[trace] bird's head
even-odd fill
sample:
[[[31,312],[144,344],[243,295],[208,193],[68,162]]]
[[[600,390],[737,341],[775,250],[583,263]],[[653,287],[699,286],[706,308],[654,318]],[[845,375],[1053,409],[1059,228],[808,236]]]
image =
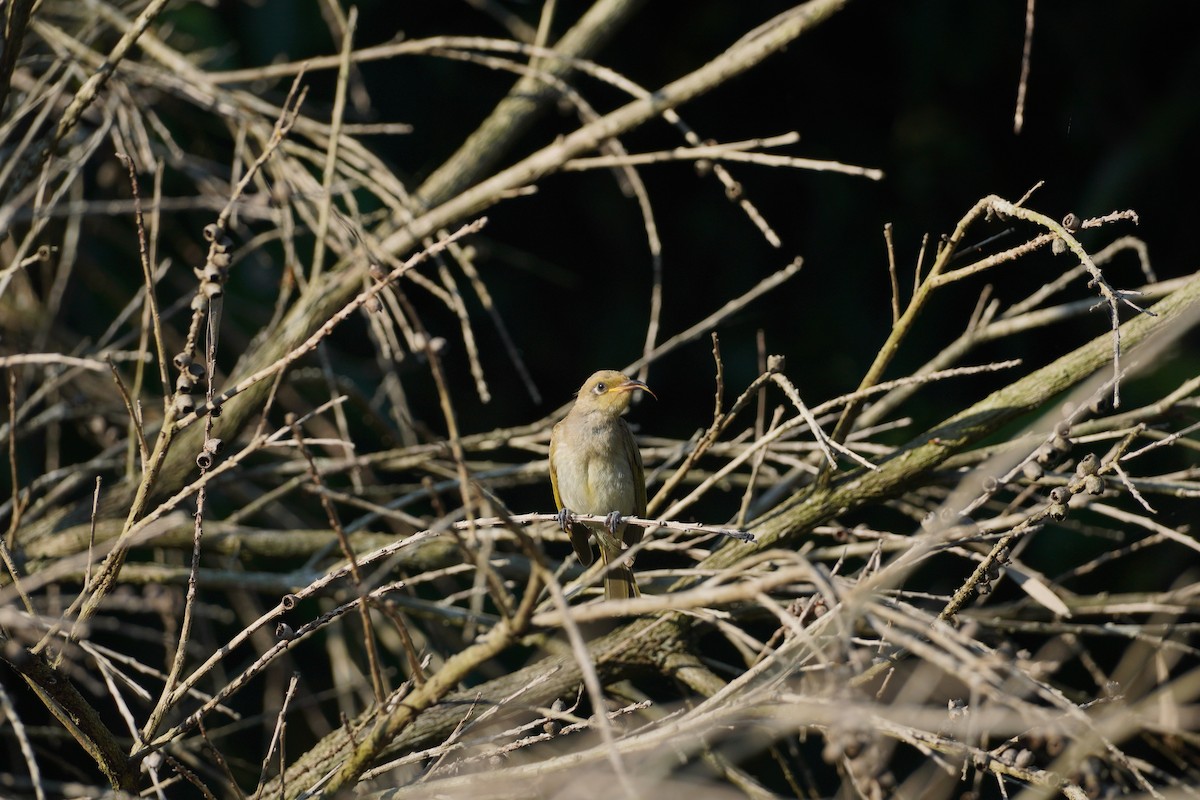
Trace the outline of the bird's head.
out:
[[[616,370],[602,370],[591,375],[579,390],[573,411],[585,413],[596,411],[618,417],[627,410],[634,390],[641,389],[656,397],[646,384],[641,381],[629,378]]]

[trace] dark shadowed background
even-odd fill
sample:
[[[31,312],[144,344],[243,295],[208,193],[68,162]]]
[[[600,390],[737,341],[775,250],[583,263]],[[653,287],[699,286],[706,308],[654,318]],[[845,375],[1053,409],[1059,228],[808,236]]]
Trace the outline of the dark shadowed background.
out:
[[[880,168],[886,175],[880,183],[850,176],[733,164],[729,168],[783,240],[778,251],[767,244],[712,178],[698,178],[690,162],[643,167],[663,242],[664,295],[663,334],[672,335],[798,255],[806,260],[800,276],[720,329],[729,385],[737,388],[756,373],[755,335],[762,328],[770,353],[783,353],[808,400],[852,390],[890,326],[884,223],[892,222],[902,286],[909,286],[922,235],[947,233],[976,200],[990,192],[1014,201],[1038,181],[1046,182],[1029,204],[1057,218],[1071,210],[1085,217],[1134,208],[1142,224],[1123,228],[1144,238],[1160,277],[1191,271],[1188,222],[1195,212],[1190,146],[1200,126],[1200,29],[1181,22],[1177,4],[1058,2],[1038,5],[1023,132],[1014,135],[1013,121],[1024,34],[1025,2],[989,2],[855,2],[781,55],[679,111],[701,136],[724,142],[798,130],[802,141],[779,152]],[[649,314],[650,260],[637,208],[605,170],[556,176],[542,182],[534,196],[512,200],[490,211],[480,267],[549,406],[535,407],[515,385],[478,413],[477,429],[539,415],[567,398],[593,368],[626,365],[639,355]],[[372,120],[412,123],[411,135],[378,138],[375,144],[414,187],[452,152],[512,83],[512,77],[474,65],[422,57],[362,66]],[[721,52],[742,33],[791,5],[784,2],[650,2],[596,59],[646,88],[655,89]],[[179,26],[215,38],[229,67],[243,67],[334,51],[313,2],[276,1],[181,12]],[[704,424],[711,404],[712,359],[705,339],[658,362],[648,376],[662,401],[636,413],[642,426],[677,435]],[[362,2],[358,45],[444,34],[506,37],[500,25],[464,2]],[[900,358],[899,369],[922,362],[965,323],[985,278],[941,303]],[[524,140],[513,160],[575,127],[576,118],[551,112]],[[680,137],[665,124],[651,125],[623,142],[633,152],[677,146]],[[1029,261],[999,280],[1002,296],[1015,297],[1044,280]],[[583,77],[576,85],[600,112],[624,102],[618,92]],[[1132,287],[1142,282],[1131,255],[1111,269],[1113,284]],[[509,363],[497,342],[484,336],[484,364],[498,377]],[[540,3],[501,3],[536,26]],[[1100,315],[1063,336],[1100,335],[1107,325]],[[310,103],[329,102],[331,77],[323,72]],[[557,34],[583,5],[561,3]],[[452,377],[468,386],[466,364],[451,357]],[[1023,352],[1003,355],[1037,357],[1036,340]]]
[[[883,227],[892,224],[903,299],[911,292],[914,265],[926,233],[930,252],[978,199],[992,193],[1014,201],[1042,181],[1028,205],[1057,219],[1070,212],[1087,217],[1133,208],[1141,219],[1082,234],[1094,250],[1126,233],[1144,238],[1159,278],[1193,271],[1189,224],[1196,212],[1190,144],[1200,131],[1200,27],[1182,23],[1178,4],[1057,2],[1038,4],[1023,131],[1012,131],[1025,29],[1025,2],[927,2],[854,2],[785,51],[712,93],[683,106],[679,114],[705,139],[732,141],[798,131],[801,142],[773,152],[881,169],[884,179],[740,164],[727,166],[783,242],[770,246],[712,176],[699,176],[691,161],[641,167],[663,244],[663,308],[660,341],[688,327],[800,255],[805,264],[798,276],[719,326],[728,402],[758,373],[760,330],[768,353],[786,355],[787,371],[810,405],[855,389],[890,327],[890,297]],[[562,406],[593,369],[626,366],[640,355],[649,317],[652,263],[639,210],[606,169],[546,177],[534,193],[489,208],[490,224],[474,241],[480,271],[544,400],[532,402],[493,330],[479,327],[481,358],[494,398],[483,404],[475,394],[457,322],[440,303],[414,290],[411,297],[432,333],[447,338],[446,366],[464,433],[531,422]],[[511,86],[513,76],[472,64],[429,57],[406,57],[361,64],[348,121],[411,123],[412,133],[369,138],[412,190],[453,152]],[[747,31],[793,4],[696,1],[685,3],[650,2],[594,59],[647,89],[657,89],[717,55]],[[315,1],[267,0],[258,3],[186,4],[168,12],[177,48],[205,54],[210,68],[243,68],[337,52]],[[899,353],[888,377],[908,374],[961,332],[986,286],[1007,302],[1022,298],[1067,266],[1046,250],[943,291]],[[642,433],[685,438],[712,419],[714,376],[710,339],[706,335],[654,363],[646,377],[660,399],[635,407],[630,419]],[[465,2],[380,2],[361,2],[356,46],[442,35],[511,36],[500,24]],[[970,363],[1022,357],[1029,368],[1109,329],[1105,311],[973,353]],[[278,287],[279,269],[267,246],[234,270],[225,314],[266,322]],[[948,382],[910,409],[916,427],[895,432],[895,442],[965,406],[1005,380],[995,376]],[[115,312],[95,304],[96,290],[112,287],[111,273],[101,268],[68,287],[78,328],[103,330]],[[508,157],[509,164],[578,126],[575,114],[552,107]],[[361,319],[336,334],[343,348],[362,340],[362,361],[337,365],[370,396],[379,378]],[[416,367],[403,376],[413,412],[435,431],[444,429],[428,370]],[[677,131],[660,122],[644,126],[622,141],[631,153],[681,146]],[[1025,241],[1032,229],[999,222],[972,228],[970,242],[1000,234],[982,253]],[[334,71],[312,72],[306,113],[324,119],[332,105]],[[625,95],[588,77],[575,78],[578,90],[601,114],[626,102]],[[1125,252],[1106,269],[1111,284],[1125,289],[1145,282],[1133,253]],[[205,129],[173,131],[186,148],[226,164],[231,153],[212,150]],[[549,490],[505,497],[517,511],[549,508]],[[182,242],[211,219],[207,211],[172,218]],[[560,2],[553,40],[582,12],[583,4]],[[1176,373],[1200,371],[1195,347],[1176,352]],[[500,3],[535,26],[541,3]],[[123,303],[140,279],[130,271],[128,285],[113,291],[114,303]],[[279,101],[288,82],[263,83],[261,93]],[[696,513],[727,519],[733,508],[702,508]],[[1082,280],[1063,297],[1092,297]],[[236,345],[220,351],[227,369],[240,350]],[[190,274],[173,279],[180,292],[190,291]],[[96,245],[84,256],[102,264],[105,252]],[[1132,382],[1125,395],[1135,405],[1140,389]]]

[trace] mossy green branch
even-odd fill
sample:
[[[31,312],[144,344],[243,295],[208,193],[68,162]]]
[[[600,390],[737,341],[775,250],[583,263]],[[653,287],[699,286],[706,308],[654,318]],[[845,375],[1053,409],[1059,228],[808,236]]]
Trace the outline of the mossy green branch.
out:
[[[4,657],[6,661],[18,672],[45,706],[95,763],[113,788],[119,791],[136,793],[138,775],[117,738],[105,724],[96,710],[79,692],[67,676],[53,666],[42,656],[23,651],[14,658]]]
[[[858,470],[808,495],[802,495],[772,512],[753,530],[757,539],[755,550],[794,544],[799,536],[839,513],[892,497],[962,449],[985,438],[1017,418],[1034,411],[1112,362],[1113,354],[1111,330],[963,410],[912,441],[873,471]],[[1140,314],[1119,327],[1125,355],[1136,353],[1154,336],[1179,336],[1200,314],[1200,274],[1150,309],[1155,315]],[[720,569],[749,554],[745,545],[736,544],[721,549],[701,565],[704,569]]]

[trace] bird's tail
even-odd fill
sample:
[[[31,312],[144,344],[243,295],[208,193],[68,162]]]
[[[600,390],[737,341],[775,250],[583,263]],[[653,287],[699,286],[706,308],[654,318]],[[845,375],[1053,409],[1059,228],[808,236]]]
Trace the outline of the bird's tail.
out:
[[[641,595],[632,570],[627,561],[609,569],[604,578],[605,600],[637,598]],[[601,547],[601,552],[606,568],[616,555],[609,552],[609,548]]]

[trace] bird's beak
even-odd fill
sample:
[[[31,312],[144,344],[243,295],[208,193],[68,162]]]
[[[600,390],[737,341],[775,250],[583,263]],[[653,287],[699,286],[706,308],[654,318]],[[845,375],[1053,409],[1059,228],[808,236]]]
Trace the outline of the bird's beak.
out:
[[[651,389],[644,382],[637,380],[631,379],[612,387],[609,391],[618,392],[631,392],[637,389],[641,389],[649,394],[657,400],[657,397]]]

